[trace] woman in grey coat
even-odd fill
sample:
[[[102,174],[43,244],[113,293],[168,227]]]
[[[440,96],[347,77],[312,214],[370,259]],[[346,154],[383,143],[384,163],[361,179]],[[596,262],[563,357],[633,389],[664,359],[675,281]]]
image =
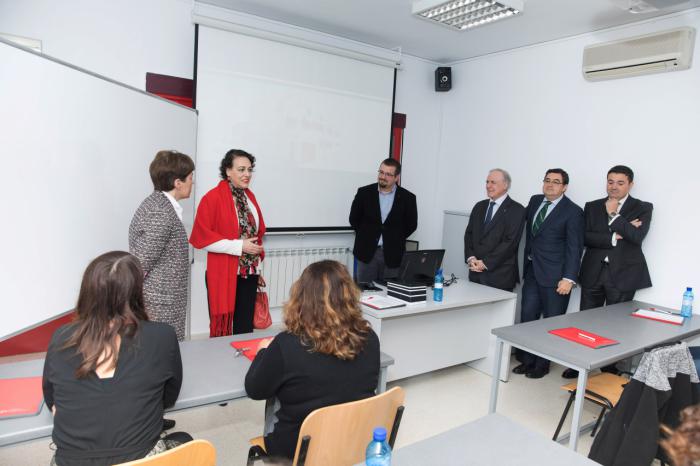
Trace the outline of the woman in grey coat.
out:
[[[144,287],[144,297],[147,312],[151,320],[170,324],[175,330],[179,341],[184,340],[185,334],[189,274],[188,239],[182,220],[182,208],[177,201],[189,198],[192,191],[194,164],[190,157],[176,151],[159,151],[150,166],[149,171],[154,187],[154,192],[145,199],[135,213],[129,228],[129,248],[131,253],[139,259],[145,272]]]

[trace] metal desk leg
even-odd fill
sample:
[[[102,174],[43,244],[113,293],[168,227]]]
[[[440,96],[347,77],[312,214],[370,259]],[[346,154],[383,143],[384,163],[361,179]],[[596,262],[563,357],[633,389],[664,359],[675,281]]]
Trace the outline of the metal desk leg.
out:
[[[579,373],[573,414],[569,442],[569,447],[575,451],[576,451],[580,432],[580,424],[583,404],[588,375],[588,371],[586,370],[578,369]]]
[[[376,390],[376,394],[380,394],[385,392],[386,390],[387,376],[387,367],[382,367],[381,366],[378,380],[378,384]]]
[[[504,341],[497,337],[496,344],[493,370],[492,373],[492,377],[491,390],[488,413],[491,414],[496,412],[497,399],[498,395],[499,381],[501,366],[502,355],[504,346]]]

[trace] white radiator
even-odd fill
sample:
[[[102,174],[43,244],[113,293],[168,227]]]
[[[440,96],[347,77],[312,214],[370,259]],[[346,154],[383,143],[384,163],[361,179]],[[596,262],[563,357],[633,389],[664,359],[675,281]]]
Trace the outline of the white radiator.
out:
[[[299,277],[306,266],[317,261],[329,259],[338,261],[347,266],[352,276],[353,257],[352,250],[345,246],[340,247],[296,248],[266,249],[263,270],[263,276],[266,281],[270,307],[280,307],[288,298],[291,286]]]

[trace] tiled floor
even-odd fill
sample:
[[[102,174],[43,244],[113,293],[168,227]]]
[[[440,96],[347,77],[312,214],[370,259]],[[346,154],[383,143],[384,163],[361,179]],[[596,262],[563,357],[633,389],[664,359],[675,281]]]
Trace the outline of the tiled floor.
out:
[[[461,365],[432,373],[401,380],[388,386],[401,385],[406,391],[405,411],[396,443],[397,448],[431,436],[487,414],[490,384],[490,377],[466,366]],[[209,439],[216,446],[219,466],[245,465],[249,438],[260,435],[262,429],[263,403],[241,398],[224,407],[214,406],[187,410],[167,415],[177,421],[177,429],[189,432],[196,438]],[[542,379],[534,380],[512,374],[510,382],[501,385],[498,408],[498,412],[509,417],[530,429],[551,438],[568,396],[560,387],[566,380],[559,377],[563,369],[553,364],[551,373]],[[0,448],[0,466],[29,466],[48,465],[52,454],[49,439],[44,439],[8,447]],[[589,403],[584,403],[583,424],[594,420],[599,410]],[[578,451],[587,454],[592,441],[588,434],[582,434]],[[569,431],[566,423],[563,431]]]

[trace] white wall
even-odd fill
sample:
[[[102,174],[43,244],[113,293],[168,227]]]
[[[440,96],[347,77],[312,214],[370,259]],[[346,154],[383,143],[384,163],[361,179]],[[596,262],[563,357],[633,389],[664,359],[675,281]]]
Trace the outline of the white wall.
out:
[[[693,185],[700,166],[697,155],[697,130],[700,126],[700,67],[696,55],[695,66],[688,71],[660,74],[594,83],[586,82],[581,75],[582,50],[585,45],[686,25],[700,28],[700,13],[692,11],[663,19],[479,58],[452,66],[454,89],[443,100],[442,144],[437,164],[440,168],[437,183],[425,186],[418,196],[429,196],[437,185],[437,209],[470,210],[473,204],[484,197],[484,179],[489,168],[498,167],[508,169],[513,177],[512,197],[525,205],[531,195],[541,192],[541,181],[546,168],[561,167],[569,172],[572,180],[567,194],[578,204],[605,196],[606,171],[614,164],[627,164],[635,171],[634,196],[654,203],[655,207],[651,230],[643,245],[655,286],[637,293],[637,299],[678,307],[684,286],[700,286],[695,232],[700,226],[696,206],[697,192]],[[578,300],[575,295],[569,309],[578,309]]]
[[[97,0],[0,0],[0,33],[12,34],[41,40],[44,53],[140,89],[145,89],[145,78],[147,71],[191,79],[193,75],[194,51],[194,27],[191,21],[192,0],[121,0],[117,1]]]

